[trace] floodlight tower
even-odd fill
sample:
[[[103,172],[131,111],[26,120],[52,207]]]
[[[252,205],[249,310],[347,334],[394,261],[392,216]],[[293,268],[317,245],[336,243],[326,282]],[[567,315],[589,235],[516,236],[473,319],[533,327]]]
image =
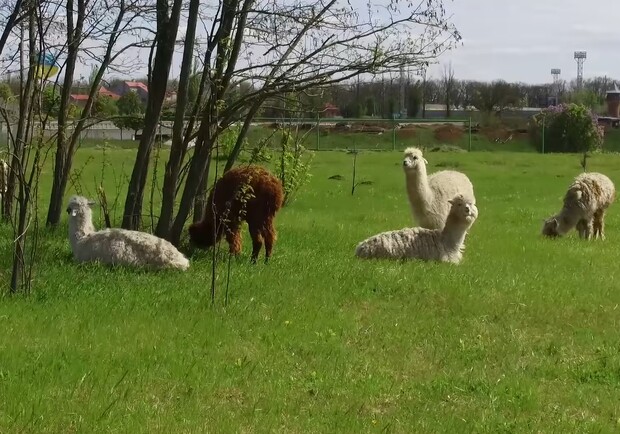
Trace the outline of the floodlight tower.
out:
[[[561,73],[561,69],[557,68],[551,68],[551,74],[553,78],[553,81],[551,89],[551,98],[552,99],[548,100],[550,105],[556,105],[558,102],[559,92],[560,94],[559,78]]]
[[[404,65],[400,65],[400,80],[399,84],[400,90],[399,88],[400,106],[400,118],[406,118],[407,111],[405,105],[405,80]]]
[[[583,65],[586,59],[586,51],[575,51],[574,54],[574,59],[576,60],[577,64],[577,88],[581,90],[583,83]]]

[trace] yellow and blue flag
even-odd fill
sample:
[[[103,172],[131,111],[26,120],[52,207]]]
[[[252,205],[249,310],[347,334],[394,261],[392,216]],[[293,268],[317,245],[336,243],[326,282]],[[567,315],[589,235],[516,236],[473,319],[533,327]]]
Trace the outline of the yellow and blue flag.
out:
[[[36,75],[39,78],[49,79],[55,75],[60,70],[56,61],[57,57],[51,53],[39,53],[39,60],[37,68]]]

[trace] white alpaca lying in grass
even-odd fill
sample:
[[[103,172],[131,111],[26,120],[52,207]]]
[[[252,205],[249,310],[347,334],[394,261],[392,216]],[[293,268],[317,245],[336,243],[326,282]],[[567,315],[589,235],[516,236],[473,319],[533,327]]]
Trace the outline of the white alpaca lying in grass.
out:
[[[424,260],[446,262],[458,264],[462,259],[466,234],[478,216],[478,211],[475,204],[467,200],[462,195],[458,195],[453,199],[448,201],[450,209],[444,229],[406,228],[399,230],[380,233],[359,243],[356,249],[356,256],[361,258],[374,259],[386,258],[393,259],[405,259],[412,258]]]
[[[605,213],[607,209],[615,199],[615,187],[612,181],[605,175],[593,172],[579,174],[570,186],[564,198],[563,206],[560,212],[546,220],[543,225],[542,234],[549,237],[560,237],[576,227],[580,237],[585,239],[598,238],[604,239],[604,223]]]
[[[442,229],[446,221],[450,208],[449,200],[460,194],[473,205],[476,203],[473,186],[468,177],[463,173],[451,170],[439,171],[427,176],[427,162],[423,155],[422,151],[416,148],[407,148],[404,153],[403,167],[406,178],[406,186],[409,200],[415,220],[419,226],[429,229]]]
[[[73,196],[69,202],[67,210],[69,217],[69,238],[74,258],[78,262],[93,262],[98,261],[105,264],[135,266],[149,268],[174,268],[182,270],[189,269],[189,260],[169,242],[163,239],[147,233],[116,228],[96,231],[93,225],[91,205],[95,204],[82,196]]]

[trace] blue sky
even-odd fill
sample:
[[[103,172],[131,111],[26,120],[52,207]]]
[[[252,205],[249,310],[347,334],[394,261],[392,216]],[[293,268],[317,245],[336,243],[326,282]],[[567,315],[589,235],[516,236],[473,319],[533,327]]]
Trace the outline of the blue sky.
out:
[[[584,65],[584,77],[606,75],[620,79],[620,2],[612,0],[525,0],[456,0],[446,2],[447,11],[463,37],[463,45],[439,59],[442,66],[451,61],[456,77],[463,79],[492,80],[500,78],[510,81],[520,81],[534,83],[551,81],[550,68],[562,68],[562,78],[569,80],[576,78],[577,65],[573,57],[574,51],[581,50],[587,51],[587,59]],[[437,77],[441,74],[441,65],[432,70]]]

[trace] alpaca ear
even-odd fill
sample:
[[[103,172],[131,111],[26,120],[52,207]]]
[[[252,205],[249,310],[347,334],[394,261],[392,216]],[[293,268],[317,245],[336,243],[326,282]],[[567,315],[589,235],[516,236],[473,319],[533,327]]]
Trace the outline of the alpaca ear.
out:
[[[91,207],[92,208],[95,204],[96,206],[96,202],[92,200],[89,200],[88,203],[89,207]]]
[[[429,164],[427,160],[423,157],[422,158],[426,165],[427,164],[428,165]]]

